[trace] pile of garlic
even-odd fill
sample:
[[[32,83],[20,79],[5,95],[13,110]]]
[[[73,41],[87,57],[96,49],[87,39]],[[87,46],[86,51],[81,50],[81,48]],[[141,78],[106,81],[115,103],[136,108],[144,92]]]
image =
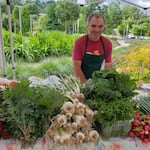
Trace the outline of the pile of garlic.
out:
[[[96,116],[97,112],[98,111],[93,111],[87,106],[82,103],[77,99],[75,99],[72,101],[65,102],[61,108],[61,112],[57,116],[53,117],[51,125],[47,131],[44,137],[45,137],[46,141],[50,141],[55,145],[79,145],[83,143],[92,142],[96,143],[99,139],[99,134],[96,130],[92,129],[92,121],[95,114]]]

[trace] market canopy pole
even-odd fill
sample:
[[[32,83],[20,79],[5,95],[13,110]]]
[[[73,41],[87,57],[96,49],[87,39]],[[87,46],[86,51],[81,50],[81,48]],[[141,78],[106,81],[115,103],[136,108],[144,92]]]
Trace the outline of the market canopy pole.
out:
[[[1,7],[1,2],[0,4],[0,68],[2,68],[3,72],[3,76],[6,77],[6,64],[5,59],[4,46],[3,36],[2,29],[2,20]]]
[[[6,0],[8,15],[8,22],[9,26],[10,38],[10,43],[11,57],[12,67],[13,75],[13,79],[15,79],[15,67],[14,56],[13,43],[12,31],[11,18],[10,4],[10,0]]]

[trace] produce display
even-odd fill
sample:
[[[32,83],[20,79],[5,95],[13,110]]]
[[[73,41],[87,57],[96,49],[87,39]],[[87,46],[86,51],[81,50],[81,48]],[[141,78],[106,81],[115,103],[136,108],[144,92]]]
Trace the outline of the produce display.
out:
[[[44,139],[42,143],[48,145],[53,148],[57,148],[58,145],[67,146],[74,146],[77,148],[84,144],[88,147],[89,143],[99,144],[102,149],[104,142],[103,139],[105,139],[103,132],[105,127],[113,127],[118,130],[120,126],[127,122],[129,126],[128,131],[126,127],[126,134],[123,135],[124,138],[131,137],[134,139],[138,138],[143,143],[149,144],[150,140],[149,135],[149,115],[150,113],[148,105],[149,99],[133,100],[133,97],[137,95],[135,91],[137,87],[135,81],[128,75],[124,73],[120,73],[115,70],[102,70],[94,73],[91,79],[88,80],[85,84],[81,84],[78,79],[75,79],[71,76],[58,76],[56,84],[54,80],[53,86],[44,84],[39,85],[33,84],[28,79],[24,79],[19,82],[16,82],[14,86],[5,85],[5,90],[1,90],[0,95],[0,113],[1,121],[0,119],[1,127],[1,139],[11,139],[19,141],[22,147],[29,147],[35,144],[40,138]],[[107,138],[122,136],[113,131]],[[112,149],[117,145],[111,145]],[[135,112],[140,112],[135,115]]]

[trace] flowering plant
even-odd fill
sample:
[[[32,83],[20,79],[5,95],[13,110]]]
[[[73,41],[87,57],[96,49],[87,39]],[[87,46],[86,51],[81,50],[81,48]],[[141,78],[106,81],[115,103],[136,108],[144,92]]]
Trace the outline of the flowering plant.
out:
[[[130,74],[131,77],[137,81],[137,83],[143,82],[148,83],[150,82],[150,64],[149,66],[150,57],[149,53],[150,45],[145,44],[145,45],[135,47],[135,48],[130,50],[128,53],[124,53],[120,56],[116,58],[114,62],[114,66],[116,66],[117,70],[117,71],[127,73],[125,74]]]
[[[136,138],[134,137],[138,137],[142,142],[142,143],[146,143],[146,144],[150,142],[150,116],[144,115],[140,115],[139,113],[135,113],[135,115],[136,115],[134,119],[131,123],[131,128],[129,132],[128,133],[129,137]]]

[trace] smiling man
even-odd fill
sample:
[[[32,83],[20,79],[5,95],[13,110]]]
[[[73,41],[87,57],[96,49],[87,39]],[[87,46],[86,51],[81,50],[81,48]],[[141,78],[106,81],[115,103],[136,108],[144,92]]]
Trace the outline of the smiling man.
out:
[[[113,68],[112,67],[112,44],[110,40],[103,36],[102,35],[105,25],[105,20],[103,15],[96,12],[97,13],[94,13],[90,14],[87,20],[87,27],[88,33],[78,38],[75,42],[73,47],[72,56],[73,65],[74,77],[79,78],[83,83],[87,81],[88,79],[92,77],[92,73],[95,71],[100,70],[102,66],[102,64],[104,64],[104,68],[109,69]]]

